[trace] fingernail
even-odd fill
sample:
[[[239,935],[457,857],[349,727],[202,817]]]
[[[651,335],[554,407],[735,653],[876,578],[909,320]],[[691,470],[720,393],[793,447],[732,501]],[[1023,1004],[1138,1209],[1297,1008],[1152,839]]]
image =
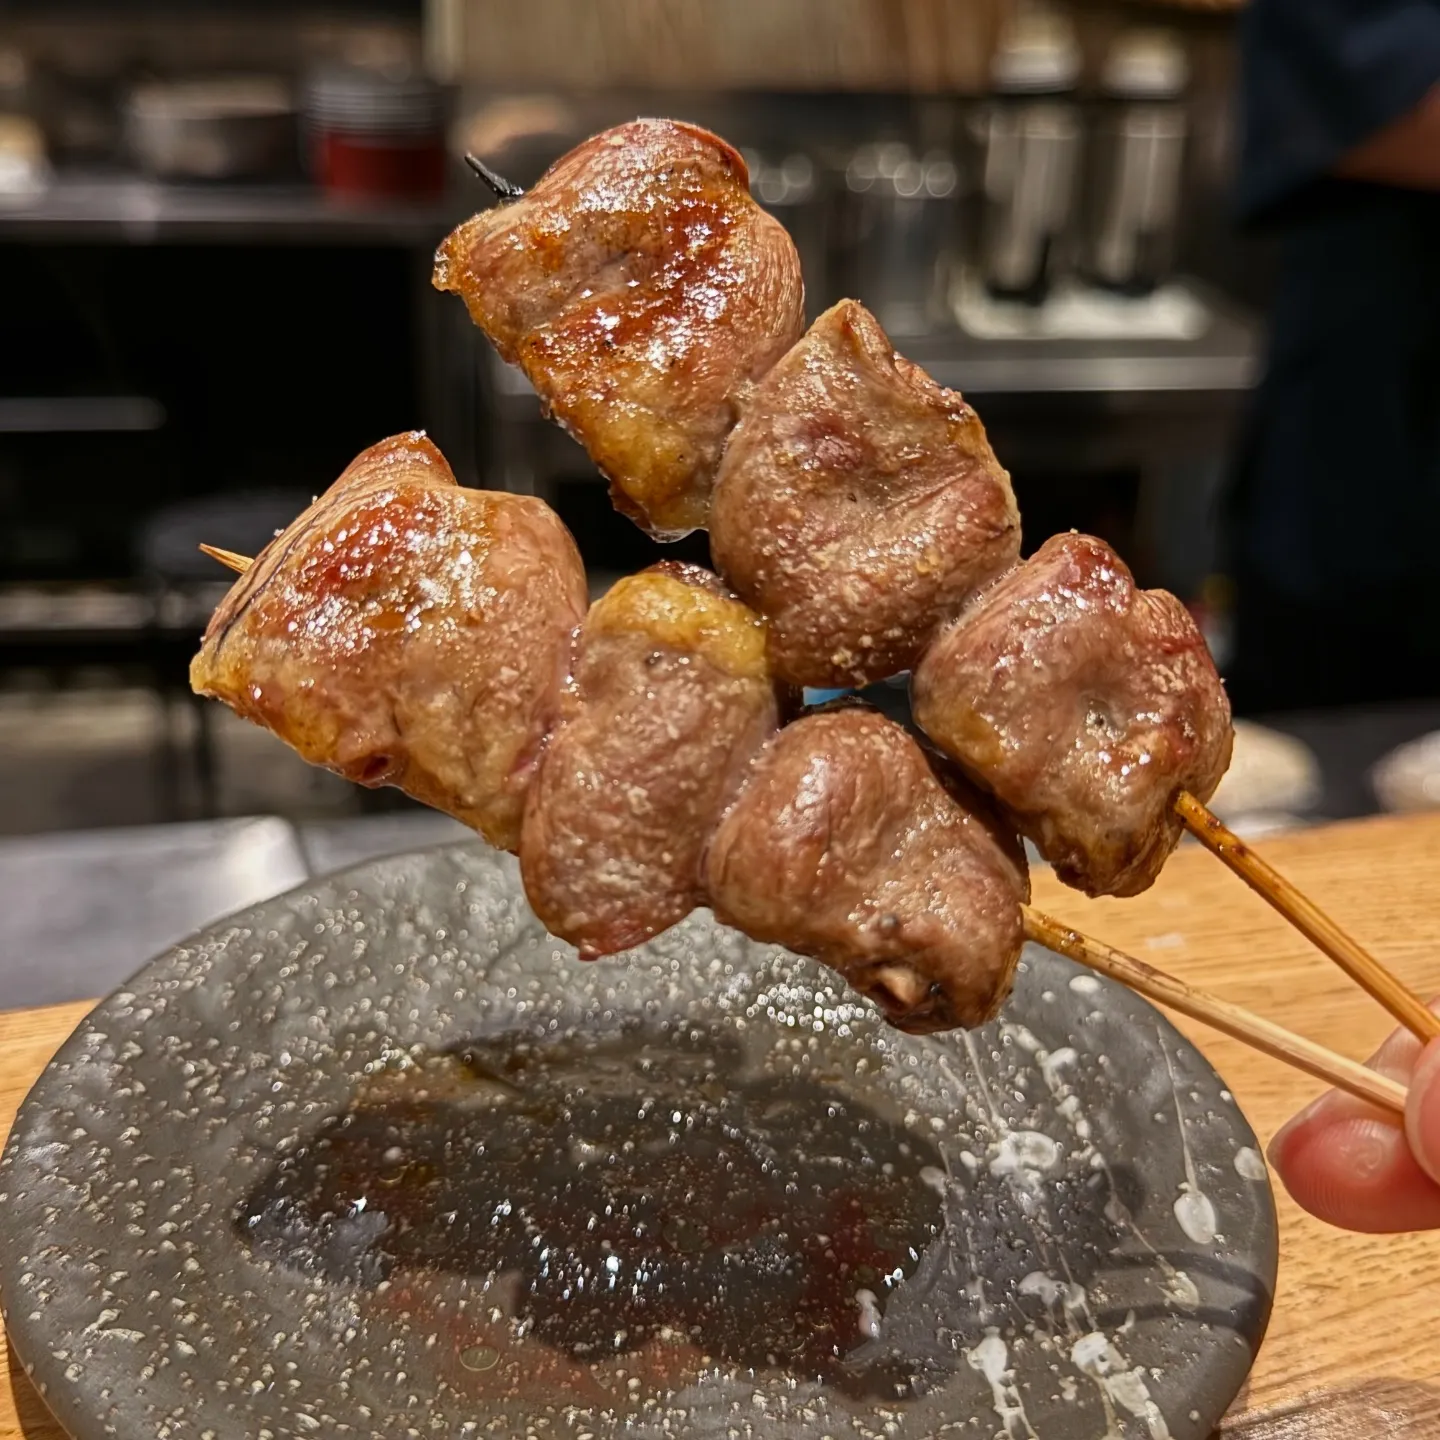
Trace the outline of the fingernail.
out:
[[[1406,1116],[1406,1135],[1415,1157],[1432,1179],[1440,1183],[1440,1041],[1431,1041],[1423,1052],[1411,1076]]]

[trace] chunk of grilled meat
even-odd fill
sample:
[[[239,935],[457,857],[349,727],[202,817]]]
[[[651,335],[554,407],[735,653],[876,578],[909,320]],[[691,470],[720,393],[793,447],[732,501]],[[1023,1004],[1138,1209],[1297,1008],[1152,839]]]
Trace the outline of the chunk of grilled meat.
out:
[[[465,222],[444,241],[436,257],[435,285],[458,294],[505,359],[521,367],[554,417],[580,441],[610,482],[615,503],[650,532],[671,539],[707,523],[711,485],[724,443],[751,387],[797,339],[803,328],[803,284],[798,257],[786,230],[751,199],[745,162],[729,145],[698,127],[667,120],[638,120],[595,136],[561,158],[522,199],[490,209]]]
[[[705,569],[667,562],[621,581],[592,607],[580,634],[574,677],[526,810],[521,851],[522,877],[533,908],[547,928],[592,958],[630,948],[663,931],[705,901],[701,872],[704,846],[753,757],[779,722],[778,696],[766,665],[764,624]]]
[[[862,685],[911,668],[928,641],[974,592],[1016,563],[1021,524],[1008,476],[995,459],[978,418],[958,393],[940,387],[918,367],[896,354],[878,322],[862,305],[848,299],[827,310],[754,391],[727,449],[718,477],[711,518],[711,544],[716,563],[739,593],[768,619],[772,666],[792,684]]]
[[[979,1024],[993,1017],[1009,992],[1023,940],[1021,906],[1030,897],[1027,870],[1018,842],[995,827],[984,801],[969,803],[942,783],[918,743],[901,727],[874,711],[852,705],[815,712],[789,725],[765,748],[742,792],[721,823],[706,857],[706,882],[716,916],[761,941],[774,942],[823,961],[878,1004],[896,1027],[918,1033]]]
[[[912,697],[916,719],[935,743],[996,796],[1022,832],[1032,838],[1063,880],[1093,895],[1133,895],[1152,884],[1181,833],[1172,800],[1181,788],[1206,801],[1229,763],[1233,731],[1228,700],[1202,636],[1181,602],[1164,591],[1138,591],[1129,570],[1108,545],[1091,537],[1067,533],[1047,541],[1033,558],[1002,579],[940,635],[913,675]]]
[[[265,549],[216,611],[190,669],[192,686],[276,733],[308,760],[368,786],[391,784],[472,826],[499,848],[516,848],[526,791],[556,716],[574,629],[584,616],[587,594],[582,563],[569,533],[545,503],[530,497],[461,489],[438,449],[420,433],[389,438],[362,453],[331,488]]]

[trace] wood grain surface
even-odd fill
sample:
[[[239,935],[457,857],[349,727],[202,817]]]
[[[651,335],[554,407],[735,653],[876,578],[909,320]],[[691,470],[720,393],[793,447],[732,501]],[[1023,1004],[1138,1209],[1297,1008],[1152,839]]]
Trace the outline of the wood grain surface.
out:
[[[1374,1437],[1440,1437],[1440,1235],[1369,1237],[1343,1234],[1310,1219],[1280,1194],[1282,1256],[1273,1322],[1252,1376],[1222,1429],[1226,1440],[1369,1440]],[[1391,1028],[1387,1017],[1209,855],[1192,845],[1176,855],[1153,890],[1131,901],[1088,901],[1044,876],[1036,877],[1036,904],[1130,952],[1356,1057],[1367,1055]],[[1423,995],[1440,993],[1440,816],[1379,820],[1319,829],[1269,842],[1263,851]],[[1179,1021],[1223,1074],[1262,1139],[1315,1094],[1314,1082],[1184,1019]],[[49,1057],[86,1011],[83,1004],[0,1016],[0,1115],[5,1124]],[[13,1363],[7,1384],[0,1377],[0,1440],[64,1440]]]
[[[735,0],[708,6],[689,0],[532,0],[430,0],[427,47],[433,65],[449,79],[502,89],[600,87],[634,87],[664,91],[727,90],[816,90],[954,93],[981,90],[1006,0]]]

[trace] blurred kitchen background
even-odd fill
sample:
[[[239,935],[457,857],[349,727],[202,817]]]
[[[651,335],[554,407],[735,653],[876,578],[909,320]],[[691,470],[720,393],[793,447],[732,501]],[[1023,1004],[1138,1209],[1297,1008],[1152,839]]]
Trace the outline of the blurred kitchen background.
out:
[[[364,793],[298,763],[274,740],[187,694],[186,661],[227,577],[195,549],[200,540],[251,553],[377,437],[424,426],[469,484],[539,493],[559,507],[599,585],[654,558],[656,548],[614,512],[582,451],[541,419],[534,396],[429,280],[431,250],[450,225],[490,199],[458,160],[470,149],[522,184],[584,134],[638,113],[672,113],[713,127],[748,153],[756,195],[790,227],[802,252],[812,312],[849,293],[874,308],[901,350],[974,402],[1015,482],[1029,543],[1071,526],[1111,539],[1146,583],[1169,587],[1194,607],[1224,668],[1230,604],[1217,502],[1261,358],[1271,256],[1234,226],[1236,6],[1010,0],[444,0],[153,4],[7,0],[0,21],[0,832],[48,840],[0,842],[0,880],[33,886],[67,831],[191,821],[185,830],[134,832],[126,843],[211,914],[249,893],[194,897],[210,846],[254,889],[449,827],[388,792]],[[1440,756],[1422,743],[1375,769],[1397,747],[1440,727],[1440,708],[1423,703],[1275,717],[1245,735],[1227,808],[1257,831],[1440,799]],[[681,548],[703,560],[702,535]]]

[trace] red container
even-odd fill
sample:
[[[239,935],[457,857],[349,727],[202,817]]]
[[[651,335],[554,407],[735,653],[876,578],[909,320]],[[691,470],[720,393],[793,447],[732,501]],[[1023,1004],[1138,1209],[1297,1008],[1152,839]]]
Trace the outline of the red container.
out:
[[[436,198],[444,193],[446,177],[446,155],[443,136],[416,134],[384,135],[322,130],[315,136],[315,170],[322,187],[334,194],[370,198]]]

